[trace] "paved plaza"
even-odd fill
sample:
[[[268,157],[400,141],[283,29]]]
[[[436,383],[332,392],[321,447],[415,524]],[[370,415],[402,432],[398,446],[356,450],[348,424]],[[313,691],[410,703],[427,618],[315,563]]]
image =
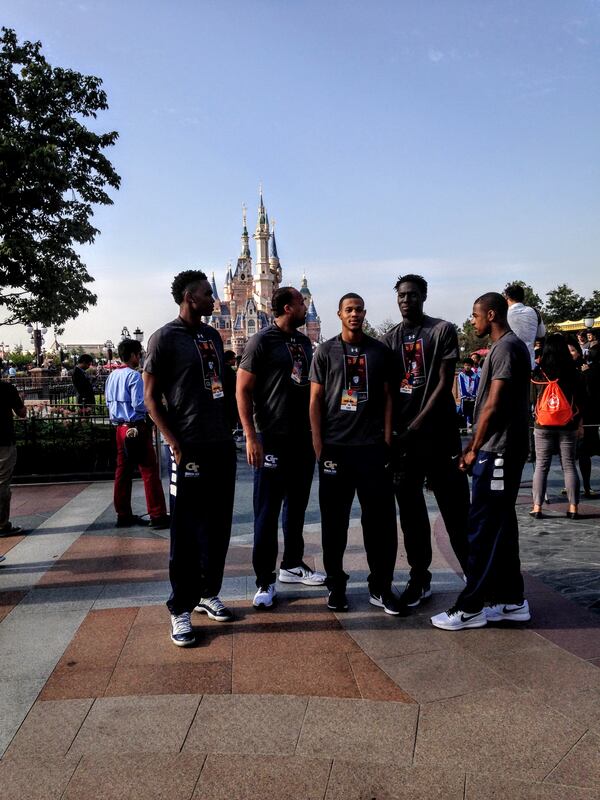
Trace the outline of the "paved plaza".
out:
[[[531,468],[527,468],[519,500],[522,557],[533,620],[526,625],[499,625],[453,633],[432,628],[428,617],[448,607],[463,585],[442,524],[429,497],[434,535],[433,598],[409,617],[392,618],[367,603],[366,565],[356,507],[345,565],[351,576],[348,614],[327,611],[324,589],[282,585],[276,610],[258,612],[253,609],[251,475],[240,457],[233,535],[222,596],[236,610],[233,624],[210,622],[205,615],[192,615],[200,639],[196,648],[176,648],[170,643],[167,599],[168,532],[115,528],[111,483],[16,487],[13,496],[13,521],[25,527],[28,535],[0,538],[0,635],[0,797],[4,800],[68,800],[289,798],[293,800],[391,800],[395,798],[455,800],[589,800],[600,797],[600,499],[583,500],[580,521],[567,521],[560,472],[552,470],[546,519],[529,519]],[[306,523],[307,564],[322,568],[316,482]],[[396,571],[398,587],[407,579],[401,547]],[[136,484],[134,512],[144,513],[142,488]],[[593,485],[600,486],[600,469],[595,464]]]

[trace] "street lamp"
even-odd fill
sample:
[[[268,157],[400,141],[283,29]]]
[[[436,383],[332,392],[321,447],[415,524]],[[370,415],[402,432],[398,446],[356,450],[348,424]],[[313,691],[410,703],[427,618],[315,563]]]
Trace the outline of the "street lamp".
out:
[[[112,361],[114,344],[110,338],[105,341],[104,346],[107,355],[108,367],[110,371]]]
[[[45,341],[43,337],[47,332],[47,328],[42,325],[41,328],[37,322],[33,323],[30,322],[26,328],[31,337],[31,341],[34,347],[35,361],[37,367],[41,367],[41,361],[42,347]]]
[[[584,324],[587,329],[592,329],[594,326],[595,322],[595,318],[593,317],[587,317],[583,320]]]
[[[121,339],[127,339],[131,338],[130,333],[127,327],[128,326],[123,326],[121,333]]]
[[[143,340],[144,335],[142,330],[138,327],[134,330],[133,335],[135,339],[136,340],[141,343]]]

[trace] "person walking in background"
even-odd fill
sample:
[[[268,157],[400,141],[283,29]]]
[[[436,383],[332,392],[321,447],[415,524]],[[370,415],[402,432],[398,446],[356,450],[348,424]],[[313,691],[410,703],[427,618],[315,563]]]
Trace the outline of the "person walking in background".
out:
[[[519,284],[515,284],[505,287],[504,296],[508,304],[508,324],[512,331],[527,345],[530,355],[531,368],[535,368],[534,346],[536,339],[540,338],[538,331],[541,322],[535,309],[524,304],[525,295],[524,287]]]
[[[119,343],[118,351],[123,367],[113,370],[106,380],[105,397],[111,422],[116,426],[117,459],[114,488],[114,504],[117,515],[116,527],[129,527],[133,525],[146,524],[141,518],[132,514],[131,501],[133,470],[137,465],[143,480],[150,527],[160,529],[169,527],[164,494],[159,474],[158,464],[152,441],[152,429],[146,413],[143,379],[139,371],[142,349],[141,343],[136,340],[124,339]]]
[[[422,311],[427,295],[427,283],[423,277],[409,274],[398,278],[395,288],[402,321],[385,334],[382,341],[391,349],[394,359],[392,460],[396,495],[407,558],[410,568],[410,578],[402,596],[403,604],[413,608],[431,596],[431,574],[429,570],[432,561],[431,530],[424,494],[424,482],[433,491],[453,549],[463,569],[466,563],[466,532],[469,503],[468,477],[457,468],[461,446],[453,387],[459,350],[456,329],[450,322],[428,316]]]
[[[304,561],[303,527],[314,471],[315,459],[310,432],[309,411],[310,388],[309,371],[312,358],[312,346],[308,337],[298,331],[306,319],[306,308],[302,294],[294,287],[281,287],[273,293],[272,306],[275,320],[272,324],[249,339],[243,354],[238,371],[237,395],[239,412],[246,439],[247,461],[254,469],[254,536],[253,559],[257,590],[253,602],[255,607],[270,608],[276,595],[276,576],[278,519],[283,506],[282,522],[284,549],[278,577],[281,582],[322,585],[326,575],[309,567]]]
[[[87,375],[87,371],[90,367],[93,361],[92,355],[87,354],[83,354],[78,357],[78,362],[72,373],[72,381],[76,391],[77,399],[77,403],[82,407],[95,406],[95,396],[93,386]]]
[[[515,507],[527,451],[527,435],[529,420],[530,357],[527,347],[507,325],[507,301],[499,293],[491,292],[478,297],[473,306],[472,323],[479,338],[490,336],[492,344],[483,369],[475,410],[474,435],[465,448],[460,463],[461,469],[472,471],[472,498],[468,524],[468,556],[465,574],[467,585],[451,608],[431,618],[432,625],[450,631],[486,626],[487,622],[504,620],[525,621],[530,619],[529,605],[525,597],[519,557],[519,533]],[[486,601],[492,604],[484,609]]]
[[[16,535],[22,532],[22,528],[11,523],[10,517],[11,490],[10,485],[17,459],[16,439],[13,419],[14,415],[20,418],[26,418],[26,409],[22,399],[14,385],[8,382],[0,381],[0,536],[9,536]],[[0,360],[0,372],[2,363]]]
[[[223,347],[221,338],[217,331],[203,322],[202,318],[211,315],[214,307],[211,284],[200,270],[187,270],[174,277],[171,295],[180,308],[178,317],[155,332],[149,340],[144,367],[145,405],[172,452],[171,505],[171,540],[169,570],[172,591],[167,603],[171,618],[171,641],[178,646],[194,645],[195,637],[191,622],[191,610],[204,613],[215,621],[229,621],[234,616],[219,598],[231,532],[236,468],[236,456],[223,385]]]
[[[572,519],[578,519],[579,490],[580,486],[575,462],[577,437],[582,435],[582,420],[581,411],[585,400],[584,395],[583,379],[568,348],[566,339],[559,332],[547,336],[539,365],[532,374],[532,384],[534,392],[534,404],[536,409],[534,432],[536,459],[533,480],[533,507],[530,513],[536,519],[542,518],[542,506],[546,492],[547,478],[554,452],[559,452],[569,506],[567,516]],[[546,402],[544,398],[551,396],[551,402]]]
[[[388,467],[392,409],[390,386],[393,364],[388,347],[362,332],[366,313],[362,298],[353,292],[340,298],[338,313],[342,327],[341,334],[320,345],[315,354],[311,369],[310,418],[314,448],[319,464],[319,500],[321,513],[323,558],[327,576],[328,608],[342,613],[348,609],[346,586],[349,577],[343,567],[352,502],[356,493],[360,503],[364,544],[370,572],[368,579],[370,602],[392,616],[400,614],[401,606],[392,586],[397,550],[397,529],[392,482]]]
[[[465,421],[468,430],[471,428],[475,403],[480,379],[480,375],[473,371],[474,361],[470,358],[465,358],[463,364],[463,369],[458,375],[458,386],[461,412]]]

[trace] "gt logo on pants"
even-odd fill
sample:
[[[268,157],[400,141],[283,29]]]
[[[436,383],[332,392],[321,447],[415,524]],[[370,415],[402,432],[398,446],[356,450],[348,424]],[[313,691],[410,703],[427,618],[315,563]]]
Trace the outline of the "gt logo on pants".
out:
[[[323,463],[323,470],[324,474],[328,474],[335,475],[337,474],[337,463],[330,460],[325,460]]]
[[[195,462],[189,462],[185,464],[185,468],[184,477],[189,479],[190,477],[195,478],[199,477],[199,473],[200,469],[199,465]]]
[[[263,467],[266,468],[274,469],[278,467],[278,457],[272,454],[265,454],[264,459]]]

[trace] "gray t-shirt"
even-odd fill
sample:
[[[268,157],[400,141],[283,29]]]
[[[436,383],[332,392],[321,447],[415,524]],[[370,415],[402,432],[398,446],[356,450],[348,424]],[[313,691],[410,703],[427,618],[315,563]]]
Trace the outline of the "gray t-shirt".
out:
[[[341,336],[334,337],[319,346],[315,352],[310,373],[310,381],[324,386],[324,404],[322,412],[322,436],[324,444],[337,445],[369,445],[382,443],[384,439],[384,425],[385,405],[384,384],[390,382],[392,371],[392,361],[389,349],[379,341],[365,335],[357,346],[342,342]]]
[[[488,437],[481,446],[481,450],[501,453],[509,452],[515,455],[523,455],[528,450],[528,440],[530,379],[531,373],[528,346],[511,330],[510,330],[493,344],[484,362],[474,413],[474,424],[476,430],[479,415],[487,400],[493,379],[507,381],[507,389],[502,406],[488,431]]]
[[[309,409],[310,392],[309,371],[312,359],[312,346],[308,337],[298,331],[288,334],[273,324],[250,338],[247,343],[239,367],[255,375],[256,382],[253,394],[254,404],[254,418],[256,429],[263,434],[286,435],[293,433],[310,432]]]
[[[198,447],[210,442],[223,442],[232,440],[231,426],[228,416],[223,380],[223,347],[221,337],[212,327],[202,324],[197,329],[189,326],[179,317],[156,331],[150,338],[143,370],[156,376],[167,403],[169,422],[182,447]]]
[[[438,385],[442,362],[450,362],[454,365],[459,356],[458,340],[456,330],[450,322],[424,315],[421,323],[413,327],[404,322],[395,326],[386,333],[381,340],[392,350],[394,357],[395,379],[393,389],[394,417],[394,430],[400,434],[421,411]],[[422,433],[431,437],[450,430],[456,430],[457,422],[456,405],[450,388],[440,398],[423,427]]]

